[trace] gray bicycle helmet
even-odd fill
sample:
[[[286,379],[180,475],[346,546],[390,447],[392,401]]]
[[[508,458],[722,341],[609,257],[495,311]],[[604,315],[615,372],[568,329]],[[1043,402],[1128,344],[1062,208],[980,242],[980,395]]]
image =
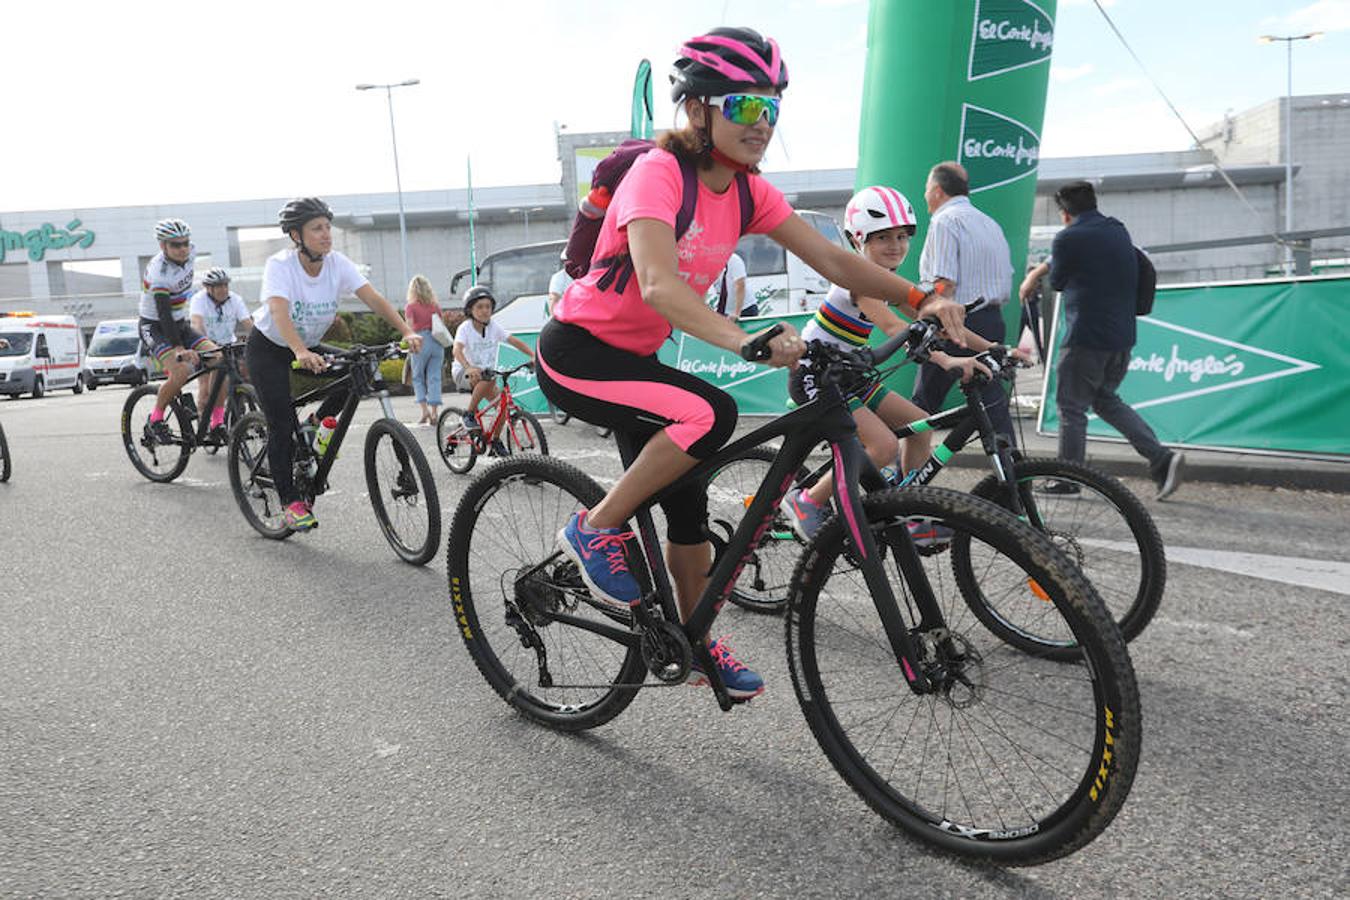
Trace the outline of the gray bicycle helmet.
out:
[[[165,241],[189,238],[191,233],[189,225],[183,220],[176,218],[167,218],[156,223],[154,230],[157,241]]]
[[[228,285],[230,282],[230,277],[227,271],[221,267],[213,267],[206,272],[203,276],[201,282],[203,286]]]
[[[283,232],[289,235],[294,230],[302,229],[307,222],[318,217],[325,217],[331,222],[334,216],[330,207],[322,199],[315,197],[306,197],[291,200],[278,213],[279,224]]]
[[[472,308],[476,302],[484,298],[491,299],[493,311],[497,304],[495,297],[490,289],[484,285],[475,285],[468,288],[463,295],[463,310],[466,315],[469,315]]]

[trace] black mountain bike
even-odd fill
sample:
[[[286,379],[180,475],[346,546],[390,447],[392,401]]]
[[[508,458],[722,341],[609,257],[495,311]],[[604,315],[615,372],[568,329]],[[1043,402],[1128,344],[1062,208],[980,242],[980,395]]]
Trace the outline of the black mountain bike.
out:
[[[12,470],[11,458],[7,441],[4,430],[2,425],[0,425],[0,484],[9,481]]]
[[[989,380],[980,374],[961,386],[966,403],[895,430],[898,438],[949,427],[951,432],[905,485],[930,484],[955,454],[977,437],[994,470],[971,490],[976,495],[999,504],[1043,532],[1074,561],[1095,587],[1128,642],[1139,635],[1155,615],[1166,587],[1166,558],[1161,536],[1144,504],[1117,479],[1086,465],[1055,458],[1025,458],[998,439],[981,399],[981,384]],[[781,613],[786,607],[786,593],[802,542],[780,512],[755,549],[731,599],[733,603],[757,612]],[[710,524],[723,538],[731,534],[774,456],[767,448],[752,448],[714,472],[709,481]],[[991,627],[997,627],[997,614],[977,588],[964,543],[952,543],[953,576],[966,580],[975,613],[990,618]],[[997,379],[1013,380],[1016,362],[1000,348],[977,355]],[[812,471],[797,472],[794,487],[809,487],[834,466],[831,460]],[[932,334],[910,355],[921,360],[937,343]]]
[[[240,367],[246,344],[236,341],[213,350],[200,351],[202,366],[191,376],[165,410],[164,420],[170,436],[167,441],[156,438],[150,429],[149,418],[154,408],[160,385],[152,383],[133,388],[123,406],[121,425],[122,440],[129,459],[138,472],[151,481],[165,483],[173,481],[186,469],[192,453],[200,447],[213,455],[228,444],[230,430],[245,414],[258,409],[256,395],[251,385],[247,384]],[[207,411],[198,411],[190,385],[210,372],[222,372],[208,398]],[[210,429],[210,411],[223,400],[226,412],[223,428]]]
[[[386,540],[402,560],[417,565],[425,564],[435,553],[441,538],[441,511],[436,487],[425,454],[409,430],[395,416],[389,394],[379,374],[379,361],[403,356],[398,343],[369,347],[361,346],[324,353],[333,374],[323,385],[292,399],[296,408],[321,400],[336,389],[347,388],[351,393],[337,418],[338,423],[322,454],[312,445],[314,430],[295,421],[294,483],[303,500],[310,503],[327,491],[329,473],[362,399],[378,397],[384,414],[369,427],[364,446],[364,470],[370,502]],[[267,539],[283,540],[293,532],[284,522],[283,506],[272,479],[267,460],[268,428],[262,412],[252,412],[242,418],[231,434],[229,449],[229,478],[236,501],[249,524]]]
[[[557,549],[555,534],[575,510],[598,503],[605,491],[592,477],[554,458],[526,457],[503,461],[475,478],[459,502],[448,539],[448,581],[456,623],[473,661],[496,692],[530,720],[567,732],[595,727],[617,716],[642,688],[682,685],[697,660],[723,710],[733,707],[703,640],[802,463],[820,441],[828,441],[839,477],[835,497],[842,510],[806,546],[788,589],[787,650],[794,690],[814,736],[841,776],[878,814],[923,840],[960,855],[1007,864],[1038,864],[1070,853],[1100,834],[1124,803],[1136,770],[1142,732],[1137,687],[1125,644],[1089,582],[1049,539],[1008,512],[978,497],[929,487],[861,493],[859,484],[878,489],[884,481],[863,453],[844,397],[878,375],[873,365],[927,332],[910,330],[873,351],[811,347],[823,388],[816,399],[733,443],[640,508],[635,517],[642,550],[628,555],[644,596],[629,609],[619,609],[590,595],[574,564]],[[707,587],[689,621],[681,623],[649,506],[690,479],[700,480],[746,450],[778,436],[784,442],[735,530],[718,548]],[[978,586],[1006,620],[1062,636],[1062,653],[1012,640],[974,615],[959,583],[916,548],[905,523],[911,519],[941,520],[966,540]],[[746,357],[761,358],[772,329],[751,341]],[[621,434],[617,441],[626,466],[635,455],[634,441]]]

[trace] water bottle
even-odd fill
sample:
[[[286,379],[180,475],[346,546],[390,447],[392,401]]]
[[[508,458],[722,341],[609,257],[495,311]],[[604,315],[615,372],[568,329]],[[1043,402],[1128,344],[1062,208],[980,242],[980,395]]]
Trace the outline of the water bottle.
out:
[[[329,443],[338,423],[336,418],[332,416],[326,416],[321,421],[314,435],[314,447],[317,454],[322,457],[326,452]]]

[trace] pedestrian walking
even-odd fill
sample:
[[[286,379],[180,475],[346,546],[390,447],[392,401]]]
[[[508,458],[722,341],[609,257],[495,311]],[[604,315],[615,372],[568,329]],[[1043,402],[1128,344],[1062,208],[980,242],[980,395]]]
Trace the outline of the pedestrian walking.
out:
[[[1127,372],[1136,335],[1136,295],[1139,266],[1137,253],[1126,227],[1118,220],[1099,213],[1093,184],[1083,181],[1067,183],[1054,194],[1065,227],[1054,237],[1051,259],[1032,270],[1023,281],[1019,294],[1024,298],[1032,294],[1048,271],[1052,288],[1061,292],[1060,305],[1065,334],[1058,359],[1056,401],[1060,422],[1059,457],[1076,462],[1084,461],[1088,412],[1089,408],[1123,435],[1147,462],[1160,500],[1172,494],[1180,484],[1184,454],[1166,449],[1143,419],[1116,394]],[[1049,483],[1046,492],[1068,494],[1077,492],[1077,485]]]

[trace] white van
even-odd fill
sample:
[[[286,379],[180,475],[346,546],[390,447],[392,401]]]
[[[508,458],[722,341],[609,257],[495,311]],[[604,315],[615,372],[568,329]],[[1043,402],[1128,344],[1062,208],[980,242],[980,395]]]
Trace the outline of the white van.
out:
[[[84,352],[83,335],[74,316],[40,315],[29,312],[0,313],[0,339],[9,345],[0,349],[0,394],[17,395],[29,392],[35,398],[42,397],[48,389],[70,388],[77,394],[83,392],[82,371]]]
[[[767,236],[752,234],[741,237],[736,250],[747,266],[745,306],[757,305],[759,315],[779,316],[814,311],[821,305],[830,288],[829,282],[800,259]],[[833,218],[825,214],[807,210],[798,213],[831,241],[850,250],[847,240]]]
[[[84,383],[91,391],[102,385],[117,383],[139,385],[162,373],[157,361],[149,356],[139,336],[137,318],[101,321],[95,329],[87,350],[84,368]]]

